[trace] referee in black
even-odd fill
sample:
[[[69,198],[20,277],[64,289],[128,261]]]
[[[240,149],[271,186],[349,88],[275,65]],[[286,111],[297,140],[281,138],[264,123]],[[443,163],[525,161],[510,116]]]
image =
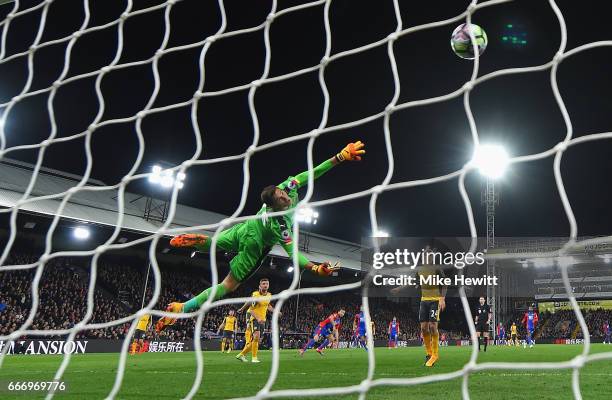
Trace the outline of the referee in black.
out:
[[[484,351],[486,352],[488,343],[489,333],[489,328],[491,320],[492,315],[490,306],[486,302],[485,297],[481,296],[479,299],[479,303],[476,312],[475,321],[476,331],[478,339],[478,346],[479,352],[481,347],[481,336],[484,337]]]

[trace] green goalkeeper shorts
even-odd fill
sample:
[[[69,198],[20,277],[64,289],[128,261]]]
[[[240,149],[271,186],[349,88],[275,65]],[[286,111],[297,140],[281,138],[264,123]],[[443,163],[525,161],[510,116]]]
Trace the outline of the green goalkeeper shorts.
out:
[[[226,230],[222,231],[217,240],[217,247],[229,252],[237,252],[237,254],[230,262],[230,273],[238,282],[242,282],[246,280],[258,270],[271,248],[270,246],[266,246],[256,232],[249,231],[248,227],[242,224],[238,224]],[[206,251],[210,250],[211,241],[209,238],[206,243],[198,247],[199,250]]]

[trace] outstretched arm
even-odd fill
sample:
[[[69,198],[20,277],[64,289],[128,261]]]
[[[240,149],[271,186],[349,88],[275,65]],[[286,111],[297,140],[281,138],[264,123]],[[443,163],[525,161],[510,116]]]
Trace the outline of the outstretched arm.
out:
[[[251,303],[250,301],[246,301],[244,305],[239,309],[238,308],[237,313],[240,313],[247,309]]]
[[[365,154],[364,145],[360,140],[354,143],[350,143],[344,147],[342,151],[329,159],[320,164],[313,169],[313,179],[317,179],[332,168],[334,166],[346,160],[351,161],[355,160],[360,161],[363,154]],[[295,176],[294,178],[297,182],[297,187],[299,188],[308,183],[309,171],[305,171]]]
[[[303,254],[298,251],[298,259],[299,267],[301,268],[310,269],[312,269],[308,267],[314,264],[307,259]],[[280,243],[283,248],[288,255],[290,259],[293,259],[293,245],[292,240],[287,240]]]
[[[325,262],[320,264],[316,264],[308,260],[302,253],[298,252],[298,259],[299,267],[308,270],[318,275],[325,276],[329,276],[335,271],[339,270],[340,267],[338,262],[332,265],[330,262]],[[283,248],[291,259],[293,259],[293,247],[292,240],[286,240],[280,243]]]

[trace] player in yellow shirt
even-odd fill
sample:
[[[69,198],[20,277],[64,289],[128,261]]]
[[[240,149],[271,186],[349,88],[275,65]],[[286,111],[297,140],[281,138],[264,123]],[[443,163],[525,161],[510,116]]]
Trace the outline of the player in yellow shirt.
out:
[[[423,279],[433,275],[437,275],[444,276],[443,271],[437,266],[426,261],[422,266],[417,267],[417,272],[421,290],[421,299],[419,311],[419,320],[424,343],[426,351],[426,361],[425,366],[432,367],[439,358],[439,336],[438,325],[440,318],[440,314],[445,308],[445,299],[447,287],[422,283]],[[424,252],[431,252],[431,248],[427,247]]]
[[[131,346],[130,355],[134,355],[137,352],[142,352],[144,339],[146,338],[147,331],[151,328],[152,323],[151,314],[146,314],[138,321],[137,326]]]
[[[519,346],[517,330],[517,327],[515,322],[513,322],[511,326],[511,338],[509,342],[509,345],[512,345]]]
[[[223,320],[221,324],[218,329],[219,333],[223,327],[223,335],[221,343],[221,353],[226,349],[228,354],[233,350],[234,344],[234,336],[237,326],[237,319],[235,315],[235,311],[232,309],[230,309],[227,316]]]
[[[260,362],[257,357],[260,337],[265,328],[266,318],[268,311],[272,312],[273,308],[270,304],[270,299],[272,295],[269,291],[269,281],[266,277],[260,280],[258,290],[252,293],[253,300],[251,302],[247,301],[238,311],[239,313],[248,308],[247,313],[248,317],[247,326],[245,333],[245,346],[241,352],[235,357],[240,361],[247,362],[245,355],[251,350],[252,356],[251,362],[256,363]]]

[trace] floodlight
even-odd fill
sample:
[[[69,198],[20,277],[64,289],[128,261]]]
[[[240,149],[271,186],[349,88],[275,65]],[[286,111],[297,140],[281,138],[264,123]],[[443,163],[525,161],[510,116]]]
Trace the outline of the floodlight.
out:
[[[154,165],[152,168],[152,173],[149,177],[148,181],[154,184],[158,184],[165,189],[172,188],[175,184],[179,190],[184,187],[184,181],[186,177],[186,173],[178,173],[175,178],[173,170],[164,170],[160,165]]]
[[[475,149],[471,164],[480,171],[481,174],[487,177],[494,179],[500,178],[504,173],[509,163],[509,157],[505,149],[499,145],[486,144],[484,145],[480,145]]]
[[[82,227],[77,227],[73,229],[73,233],[74,237],[80,240],[84,240],[90,237],[90,232],[88,228]]]
[[[319,215],[320,214],[312,209],[313,208],[307,207],[303,207],[298,210],[298,211],[295,218],[300,222],[302,223],[311,224],[316,224],[318,220]]]

